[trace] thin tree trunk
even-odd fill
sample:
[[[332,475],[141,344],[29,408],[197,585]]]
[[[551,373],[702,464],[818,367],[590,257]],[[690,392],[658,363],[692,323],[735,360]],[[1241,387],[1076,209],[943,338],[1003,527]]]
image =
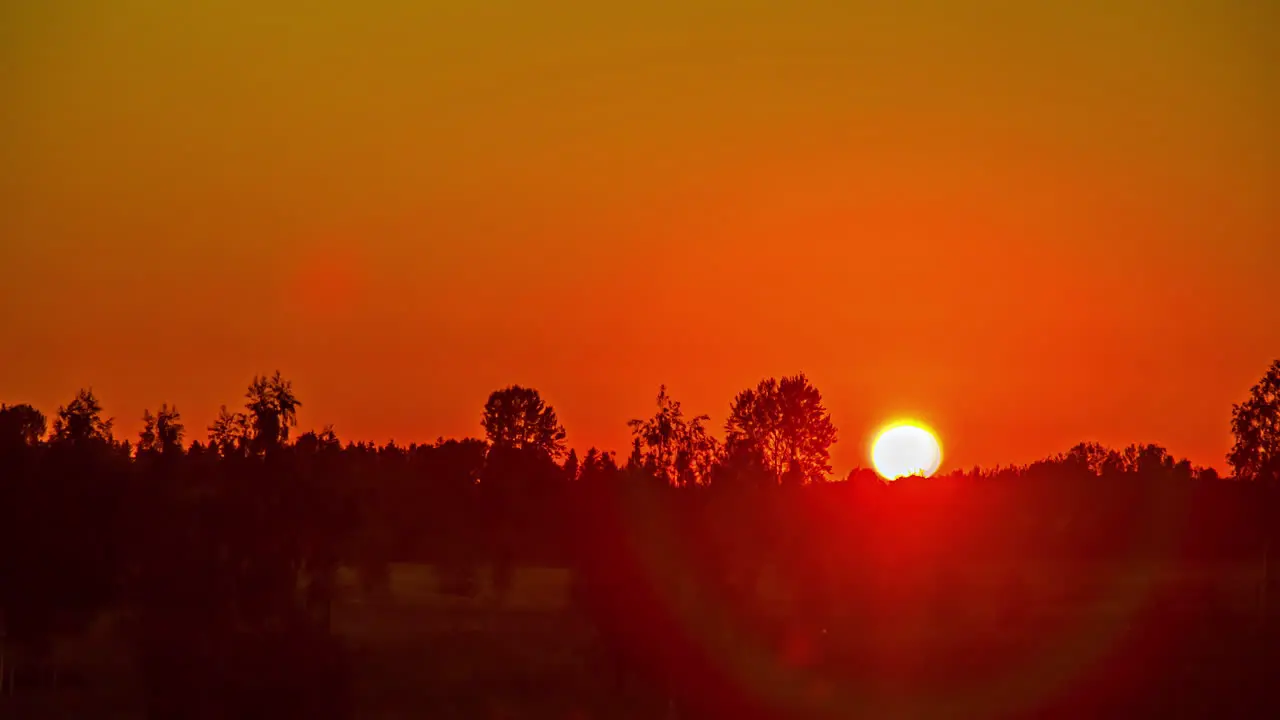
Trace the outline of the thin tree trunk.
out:
[[[1270,567],[1271,543],[1269,536],[1264,547],[1263,570],[1258,602],[1259,624],[1264,627],[1268,626],[1269,604],[1268,602],[1270,579],[1271,574]]]
[[[1264,543],[1264,559],[1262,585],[1260,596],[1260,625],[1264,628],[1270,630],[1274,624],[1274,589],[1273,585],[1275,581],[1272,558],[1276,535],[1276,496],[1274,484],[1269,483],[1264,488],[1263,516],[1264,520],[1263,524],[1265,536]]]

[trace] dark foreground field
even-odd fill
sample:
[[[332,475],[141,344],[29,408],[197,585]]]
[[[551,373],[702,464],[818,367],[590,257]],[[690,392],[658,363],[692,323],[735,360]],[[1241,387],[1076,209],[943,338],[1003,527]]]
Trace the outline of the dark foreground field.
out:
[[[332,627],[342,649],[341,666],[292,692],[315,695],[324,708],[362,718],[483,718],[806,717],[1277,717],[1275,643],[1257,626],[1254,568],[1214,569],[1215,591],[1208,595],[1166,589],[1196,587],[1195,583],[1158,585],[1141,575],[1089,597],[1044,580],[1032,587],[1002,588],[997,581],[939,590],[924,604],[886,592],[877,606],[851,607],[823,629],[806,625],[802,612],[752,620],[715,619],[682,629],[688,642],[703,649],[699,668],[665,686],[650,673],[617,674],[590,626],[570,605],[570,574],[558,569],[526,568],[517,573],[510,596],[500,603],[483,575],[475,598],[440,595],[430,568],[399,564],[385,593],[365,598],[348,582],[333,610]],[[0,718],[134,718],[148,715],[144,681],[132,658],[127,618],[103,616],[86,636],[61,641],[55,651],[59,677],[26,678],[16,695],[0,699]],[[784,589],[763,590],[779,608],[788,605]],[[263,708],[262,717],[280,717],[280,709]]]

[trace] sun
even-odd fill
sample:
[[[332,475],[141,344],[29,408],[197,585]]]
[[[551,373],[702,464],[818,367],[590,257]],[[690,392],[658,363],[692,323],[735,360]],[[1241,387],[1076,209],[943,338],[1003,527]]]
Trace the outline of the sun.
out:
[[[937,437],[928,428],[913,422],[901,422],[888,426],[879,433],[872,446],[872,461],[876,471],[883,477],[890,480],[912,475],[932,476],[938,469],[942,459],[942,450]]]

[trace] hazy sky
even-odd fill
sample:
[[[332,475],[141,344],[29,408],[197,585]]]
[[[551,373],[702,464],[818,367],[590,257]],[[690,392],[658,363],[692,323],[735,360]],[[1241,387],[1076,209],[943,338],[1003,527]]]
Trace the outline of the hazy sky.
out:
[[[627,449],[626,419],[648,412],[659,384],[719,426],[734,393],[766,376],[806,371],[823,391],[842,436],[833,456],[838,472],[868,462],[866,443],[879,424],[906,414],[928,421],[943,435],[947,467],[1031,461],[1085,439],[1158,442],[1196,462],[1225,468],[1230,411],[1280,352],[1280,3],[1202,0],[791,2],[652,0],[623,8],[604,1],[276,3],[267,0],[44,0],[0,5],[0,399],[54,409],[90,384],[125,431],[135,432],[143,408],[176,402],[199,438],[222,402],[236,406],[253,374],[281,369],[299,388],[304,428],[332,422],[342,438],[407,441],[477,433],[487,392],[511,382],[537,386],[562,415],[572,445]]]

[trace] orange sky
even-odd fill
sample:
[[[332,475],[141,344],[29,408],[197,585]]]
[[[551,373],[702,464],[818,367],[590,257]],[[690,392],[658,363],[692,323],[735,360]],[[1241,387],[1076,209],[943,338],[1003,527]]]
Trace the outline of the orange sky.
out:
[[[514,382],[537,386],[562,414],[572,445],[626,449],[625,419],[645,413],[663,381],[688,409],[722,422],[733,393],[765,376],[806,371],[824,392],[842,437],[833,454],[837,471],[867,463],[867,439],[879,424],[906,413],[927,421],[943,435],[947,467],[1031,461],[1085,439],[1156,442],[1199,463],[1225,467],[1230,409],[1280,354],[1280,196],[1280,14],[1273,3],[1114,0],[1060,3],[682,1],[449,3],[372,0],[329,10],[294,1],[47,0],[0,7],[0,399],[53,409],[88,384],[131,434],[144,407],[176,402],[194,429],[206,426],[220,403],[236,404],[252,374],[280,369],[298,385],[306,427],[332,422],[343,438],[403,441],[479,433],[480,409],[489,390]]]

